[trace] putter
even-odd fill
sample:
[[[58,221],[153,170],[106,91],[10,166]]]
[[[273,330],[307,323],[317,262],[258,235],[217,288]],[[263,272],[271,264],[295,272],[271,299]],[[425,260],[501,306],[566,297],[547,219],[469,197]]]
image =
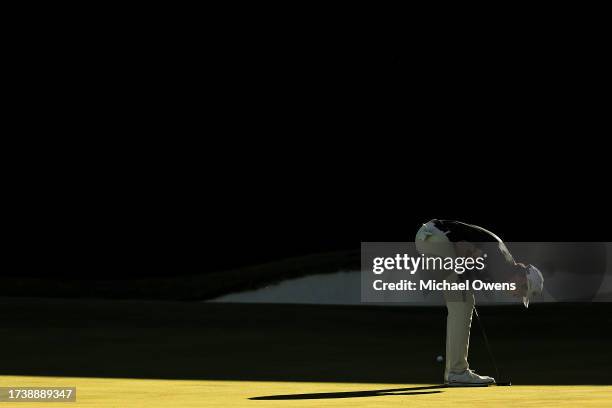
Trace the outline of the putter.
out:
[[[496,386],[511,386],[511,380],[508,378],[502,380],[499,374],[498,368],[487,337],[486,332],[481,319],[475,305],[474,308],[474,313],[478,321],[485,343],[489,356],[493,364],[496,376]]]

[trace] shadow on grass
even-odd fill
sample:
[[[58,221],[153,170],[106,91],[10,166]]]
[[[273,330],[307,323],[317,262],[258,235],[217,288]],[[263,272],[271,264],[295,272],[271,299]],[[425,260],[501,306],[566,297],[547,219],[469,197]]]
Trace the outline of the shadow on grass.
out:
[[[390,389],[363,391],[340,392],[326,393],[294,394],[265,396],[248,398],[251,400],[290,400],[313,399],[327,399],[350,398],[370,397],[392,395],[417,395],[441,393],[443,391],[424,391],[427,390],[435,390],[447,387],[444,385],[436,385],[434,386],[429,386],[405,388]]]

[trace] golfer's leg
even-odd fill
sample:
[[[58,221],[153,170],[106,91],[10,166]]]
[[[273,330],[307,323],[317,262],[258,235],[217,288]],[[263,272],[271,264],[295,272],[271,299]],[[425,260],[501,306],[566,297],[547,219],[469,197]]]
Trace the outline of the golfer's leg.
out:
[[[453,294],[445,294],[447,309],[448,310],[447,319],[446,357],[445,381],[448,381],[448,372],[461,373],[469,368],[468,359],[470,331],[474,304],[474,297],[472,293],[466,292],[456,292]]]

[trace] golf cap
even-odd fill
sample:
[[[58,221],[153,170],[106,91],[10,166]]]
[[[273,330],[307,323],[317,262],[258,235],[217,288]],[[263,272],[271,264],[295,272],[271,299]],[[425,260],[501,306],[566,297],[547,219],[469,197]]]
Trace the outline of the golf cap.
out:
[[[532,265],[528,265],[526,272],[527,284],[527,290],[525,296],[523,296],[523,304],[527,309],[531,298],[542,293],[543,287],[543,283],[544,279],[542,274],[536,267]]]

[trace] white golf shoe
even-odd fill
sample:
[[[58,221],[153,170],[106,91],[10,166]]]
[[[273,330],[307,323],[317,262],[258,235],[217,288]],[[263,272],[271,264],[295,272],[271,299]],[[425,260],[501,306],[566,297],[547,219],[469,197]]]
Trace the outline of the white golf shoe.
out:
[[[448,379],[446,383],[449,386],[461,387],[476,386],[486,386],[495,383],[495,379],[491,377],[487,376],[483,376],[476,374],[472,369],[468,369],[461,373],[456,373],[450,372],[448,375]]]

